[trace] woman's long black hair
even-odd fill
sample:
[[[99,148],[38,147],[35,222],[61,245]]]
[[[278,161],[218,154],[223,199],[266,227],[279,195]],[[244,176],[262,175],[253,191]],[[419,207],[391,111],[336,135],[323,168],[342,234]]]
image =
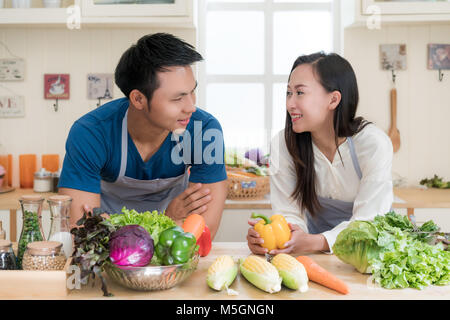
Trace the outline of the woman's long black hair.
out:
[[[333,122],[335,134],[335,141],[337,149],[340,154],[338,147],[338,138],[343,137],[350,137],[359,132],[369,123],[361,117],[355,118],[359,97],[356,76],[349,62],[337,54],[333,53],[327,54],[321,52],[308,55],[304,55],[297,58],[293,65],[291,72],[300,65],[305,64],[310,64],[316,77],[327,92],[339,91],[341,94],[341,100],[334,112],[334,117]],[[321,209],[316,192],[316,177],[314,165],[314,157],[311,134],[310,132],[296,133],[293,131],[291,118],[289,112],[286,113],[285,134],[285,139],[288,150],[293,159],[295,170],[298,177],[295,188],[291,196],[298,202],[302,210],[306,208],[312,217]]]

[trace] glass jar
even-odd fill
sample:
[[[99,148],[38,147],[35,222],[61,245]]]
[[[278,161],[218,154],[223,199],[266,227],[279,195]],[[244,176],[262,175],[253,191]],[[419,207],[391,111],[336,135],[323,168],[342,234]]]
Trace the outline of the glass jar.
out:
[[[58,171],[53,173],[52,176],[52,184],[53,182],[52,192],[57,193],[58,193],[59,187],[58,189],[59,180],[61,172],[61,170]]]
[[[42,230],[41,219],[41,215],[44,198],[38,195],[23,195],[19,200],[21,205],[23,222],[22,223],[22,229],[18,245],[17,266],[20,270],[22,267],[22,259],[28,244],[32,242],[45,240]]]
[[[22,264],[23,270],[33,270],[46,271],[63,270],[66,262],[66,257],[64,251],[60,242],[50,241],[39,241],[37,242],[29,243],[26,250],[24,255]]]
[[[0,240],[5,240],[6,238],[6,233],[4,229],[3,231],[2,221],[0,221]],[[1,188],[1,184],[0,186]]]
[[[71,255],[73,246],[72,236],[70,232],[69,220],[70,216],[70,210],[72,199],[70,196],[62,195],[55,195],[49,197],[48,202],[50,210],[51,216],[51,222],[50,231],[47,239],[50,241],[56,241],[62,243],[65,254],[67,259]]]
[[[44,169],[43,167],[41,170],[35,173],[34,178],[34,183],[33,187],[35,192],[51,192],[53,187],[53,181],[52,174]]]
[[[8,240],[0,240],[0,270],[15,270],[17,269],[16,258],[13,250],[11,242]]]

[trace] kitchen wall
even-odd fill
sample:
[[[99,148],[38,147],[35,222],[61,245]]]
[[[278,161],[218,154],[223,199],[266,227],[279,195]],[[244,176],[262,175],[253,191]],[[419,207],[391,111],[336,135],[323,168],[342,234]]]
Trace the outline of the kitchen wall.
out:
[[[25,95],[25,118],[0,119],[0,153],[14,153],[14,187],[19,185],[18,155],[22,153],[58,153],[63,161],[65,141],[72,122],[96,107],[97,100],[87,100],[86,85],[86,74],[92,72],[113,72],[120,55],[144,34],[162,31],[170,32],[193,44],[197,41],[195,29],[139,29],[131,28],[70,30],[63,28],[1,28],[0,40],[8,46],[12,53],[26,59],[26,80],[22,82],[0,82],[16,93]],[[437,174],[450,180],[450,71],[444,71],[444,80],[439,83],[437,71],[426,69],[427,50],[426,45],[431,42],[450,43],[450,24],[444,25],[384,26],[379,30],[369,30],[365,28],[350,28],[345,30],[344,55],[352,64],[357,75],[360,92],[360,103],[358,113],[388,132],[390,119],[389,92],[392,84],[390,72],[381,70],[379,60],[379,43],[407,43],[408,70],[398,72],[396,82],[398,101],[398,125],[401,137],[401,147],[394,157],[393,172],[417,184],[420,179]],[[43,99],[43,73],[69,73],[71,77],[71,100],[60,100],[58,113],[53,108],[54,101]],[[0,45],[0,58],[10,56]],[[114,98],[122,97],[122,92],[115,86]],[[10,94],[0,86],[0,95]],[[38,169],[40,166],[40,157],[38,157]]]
[[[430,177],[436,174],[450,180],[450,70],[443,70],[444,76],[443,81],[439,83],[437,70],[428,70],[426,65],[427,59],[427,43],[450,43],[450,23],[441,25],[381,26],[381,30],[370,30],[366,28],[350,28],[345,30],[344,55],[351,63],[356,73],[360,92],[360,101],[358,113],[376,124],[387,133],[389,129],[390,119],[390,96],[389,92],[392,86],[391,73],[380,69],[379,50],[379,44],[396,43],[405,43],[407,47],[407,70],[397,72],[396,82],[397,94],[397,123],[401,138],[401,146],[398,152],[394,154],[393,170],[395,179],[397,174],[408,179],[409,183],[416,184],[425,177]]]
[[[25,81],[19,82],[0,82],[0,95],[11,95],[2,85],[18,94],[25,96],[25,118],[0,118],[0,154],[10,153],[14,155],[13,174],[13,186],[19,186],[19,176],[18,155],[24,153],[33,153],[38,154],[38,168],[40,168],[40,154],[51,153],[60,154],[61,165],[65,151],[65,141],[70,128],[73,122],[84,114],[96,108],[97,100],[87,100],[87,73],[113,73],[116,65],[122,53],[142,36],[149,33],[160,32],[169,32],[195,45],[196,39],[196,29],[151,29],[145,28],[85,29],[71,30],[64,28],[0,28],[0,40],[5,43],[13,54],[25,59],[26,63]],[[59,110],[55,112],[53,106],[55,100],[44,100],[43,95],[43,73],[70,73],[70,100],[58,100]],[[0,44],[0,58],[12,57]],[[123,96],[118,87],[114,86],[114,98],[118,98]]]

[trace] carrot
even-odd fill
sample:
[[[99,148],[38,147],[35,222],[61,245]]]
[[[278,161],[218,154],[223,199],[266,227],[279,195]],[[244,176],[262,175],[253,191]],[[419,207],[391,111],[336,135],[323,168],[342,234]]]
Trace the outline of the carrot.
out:
[[[189,232],[193,234],[197,240],[199,239],[203,232],[206,224],[204,219],[202,215],[196,214],[192,214],[187,217],[183,223],[182,227],[185,232]]]
[[[313,281],[327,287],[337,291],[344,294],[349,294],[349,289],[345,282],[335,276],[317,264],[314,260],[307,256],[298,256],[296,259],[301,263],[302,263],[306,270],[309,280]]]

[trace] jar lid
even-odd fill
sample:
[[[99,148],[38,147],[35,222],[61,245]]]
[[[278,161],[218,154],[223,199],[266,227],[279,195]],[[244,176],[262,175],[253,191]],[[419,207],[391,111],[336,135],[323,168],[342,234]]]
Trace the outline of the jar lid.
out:
[[[40,195],[32,194],[28,194],[30,195],[22,195],[20,198],[20,200],[29,201],[43,201],[44,199],[44,197]]]
[[[70,201],[73,199],[69,196],[67,195],[63,195],[57,194],[59,195],[53,195],[48,198],[48,201],[55,202],[61,202]]]
[[[32,255],[50,255],[56,253],[57,253],[61,250],[62,246],[62,242],[52,241],[35,241],[37,242],[32,242],[27,245],[27,248]]]
[[[45,170],[45,168],[41,168],[41,170],[37,172],[36,172],[34,176],[38,178],[49,178],[51,177],[51,173]]]
[[[0,240],[0,253],[3,252],[8,252],[10,249],[12,245],[10,241],[8,240]]]

